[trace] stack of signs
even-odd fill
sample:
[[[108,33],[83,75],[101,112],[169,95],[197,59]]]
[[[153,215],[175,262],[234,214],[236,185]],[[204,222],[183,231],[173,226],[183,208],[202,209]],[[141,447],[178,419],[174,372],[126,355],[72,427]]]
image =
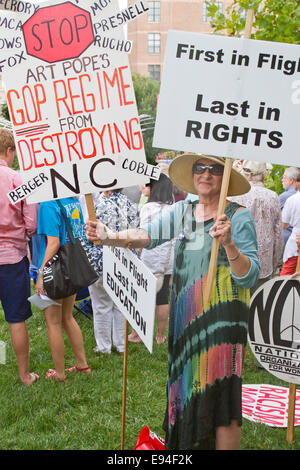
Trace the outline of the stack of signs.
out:
[[[4,2],[11,11],[6,10],[0,27],[6,46],[1,52],[1,69],[15,138],[20,170],[25,184],[9,197],[14,204],[26,196],[30,203],[146,183],[150,177],[158,178],[159,174],[147,166],[128,58],[132,46],[131,41],[124,39],[123,25],[148,11],[147,2],[140,0],[125,10],[119,11],[117,1],[104,0],[99,2],[89,1],[84,2],[53,0],[38,5],[22,2]]]

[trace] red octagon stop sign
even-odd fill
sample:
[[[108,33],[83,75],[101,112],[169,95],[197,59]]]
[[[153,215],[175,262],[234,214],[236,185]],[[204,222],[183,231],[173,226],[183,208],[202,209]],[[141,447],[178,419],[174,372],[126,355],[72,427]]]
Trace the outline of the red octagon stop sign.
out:
[[[90,15],[87,11],[69,2],[65,2],[60,4],[41,8],[26,21],[23,25],[23,31],[27,53],[32,56],[39,58],[50,63],[78,57],[94,40],[93,27]]]

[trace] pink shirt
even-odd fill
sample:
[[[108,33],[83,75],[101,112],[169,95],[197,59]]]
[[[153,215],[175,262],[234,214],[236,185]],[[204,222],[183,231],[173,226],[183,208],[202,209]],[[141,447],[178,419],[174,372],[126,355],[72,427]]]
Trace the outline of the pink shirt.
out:
[[[11,204],[7,196],[8,192],[22,184],[22,178],[16,171],[11,169],[4,160],[0,160],[0,265],[7,264],[15,264],[22,260],[27,254],[27,244],[29,237],[35,234],[37,223],[37,215],[36,204],[28,205],[25,199],[15,205]]]

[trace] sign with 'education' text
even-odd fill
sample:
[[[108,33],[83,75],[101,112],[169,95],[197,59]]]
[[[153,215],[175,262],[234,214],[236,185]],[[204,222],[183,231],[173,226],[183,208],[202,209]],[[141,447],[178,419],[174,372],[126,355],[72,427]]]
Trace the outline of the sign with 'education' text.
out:
[[[138,257],[129,250],[122,248],[103,246],[103,285],[108,294],[140,337],[150,353],[152,353],[154,322],[156,294],[156,278],[148,268],[142,263]]]
[[[169,31],[168,36],[153,144],[156,147],[235,158],[296,166],[300,163],[298,158],[300,118],[300,46],[287,44],[177,31]]]
[[[105,0],[80,2],[76,0],[71,1],[54,0],[34,5],[21,1],[1,3],[0,28],[1,59],[0,64],[16,145],[20,169],[25,186],[9,196],[15,202],[27,196],[30,203],[124,187],[148,182],[154,169],[147,166],[128,58],[133,43],[124,38],[123,25],[148,11],[147,2],[140,0],[120,12],[117,1]],[[43,172],[44,179],[38,190],[25,192],[31,181]]]

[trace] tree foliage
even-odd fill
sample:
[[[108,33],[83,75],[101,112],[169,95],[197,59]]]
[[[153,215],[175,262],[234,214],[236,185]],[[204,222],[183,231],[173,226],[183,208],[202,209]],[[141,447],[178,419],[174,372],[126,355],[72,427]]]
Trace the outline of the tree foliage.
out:
[[[254,17],[251,37],[252,39],[272,41],[297,44],[300,44],[300,4],[299,0],[233,0],[232,4],[227,8],[225,14],[220,12],[217,6],[214,2],[206,1],[207,7],[211,25],[215,33],[223,32],[224,35],[238,37],[242,37],[245,27],[247,10],[254,9]]]
[[[295,44],[300,44],[300,0],[233,0],[232,4],[227,8],[225,14],[221,12],[216,4],[210,1],[206,1],[206,3],[211,25],[215,34],[221,34],[232,37],[242,37],[245,27],[247,10],[254,9],[254,16],[251,39],[288,43]],[[265,182],[266,187],[279,193],[283,191],[281,180],[286,166],[273,164],[273,167]]]
[[[160,89],[160,82],[151,79],[151,78],[138,74],[134,74],[132,78],[139,116],[145,115],[153,118],[147,120],[148,124],[146,125],[142,125],[142,129],[148,128],[148,130],[143,130],[143,138],[147,162],[151,164],[155,163],[156,154],[165,149],[153,148],[152,145],[154,127],[156,116],[157,101]]]

